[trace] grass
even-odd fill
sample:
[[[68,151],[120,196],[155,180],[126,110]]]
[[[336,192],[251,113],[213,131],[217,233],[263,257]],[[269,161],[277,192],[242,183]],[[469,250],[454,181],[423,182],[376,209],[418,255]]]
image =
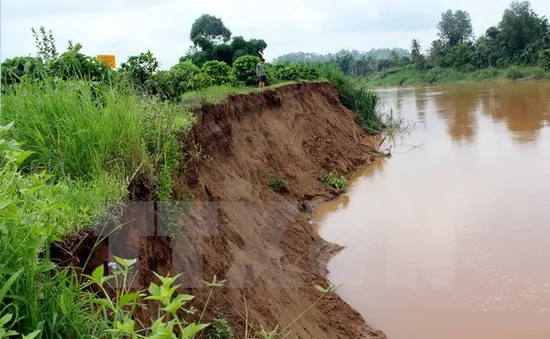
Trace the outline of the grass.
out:
[[[428,70],[421,70],[407,66],[408,67],[390,69],[386,71],[378,73],[367,79],[366,84],[373,86],[389,86],[404,85],[427,84],[440,83],[463,82],[472,82],[502,80],[512,80],[529,79],[533,80],[550,79],[550,71],[546,71],[542,68],[522,66],[511,66],[507,68],[491,68],[479,69],[472,71],[462,71],[457,69],[436,67]]]
[[[135,175],[141,173],[153,174],[162,179],[159,185],[164,189],[158,192],[169,199],[171,188],[170,176],[163,175],[163,170],[169,172],[177,166],[179,154],[176,134],[188,132],[194,122],[194,117],[184,106],[142,97],[124,88],[96,88],[93,84],[83,81],[59,82],[47,81],[43,83],[23,83],[8,89],[2,97],[0,124],[14,123],[14,127],[9,130],[8,137],[23,143],[26,149],[32,153],[22,166],[21,171],[37,173],[44,170],[53,175],[55,183],[61,188],[60,193],[76,211],[85,211],[91,214],[98,213],[105,202],[118,202],[125,196],[128,184]],[[71,222],[59,227],[60,234],[72,233],[89,224],[89,219],[84,213]]]
[[[258,87],[248,87],[244,86],[240,87],[235,87],[231,85],[222,85],[220,86],[212,86],[195,91],[184,93],[182,96],[182,102],[190,109],[194,109],[199,108],[204,105],[213,105],[222,103],[229,97],[233,95],[257,93],[261,92],[262,89]],[[267,91],[273,90],[285,86],[298,83],[303,83],[304,81],[287,81],[283,82],[279,82],[265,87],[263,90]],[[328,80],[318,80],[314,81],[305,81],[305,82],[310,83],[325,82]]]

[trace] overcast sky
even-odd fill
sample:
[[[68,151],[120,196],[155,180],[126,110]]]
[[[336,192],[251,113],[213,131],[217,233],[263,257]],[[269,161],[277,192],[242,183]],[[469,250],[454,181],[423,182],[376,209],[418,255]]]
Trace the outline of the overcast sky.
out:
[[[128,57],[150,49],[160,60],[163,68],[169,68],[186,52],[191,43],[188,37],[192,23],[199,16],[206,13],[220,17],[234,35],[264,39],[268,45],[265,55],[268,61],[279,55],[297,51],[325,53],[346,49],[368,50],[372,48],[395,47],[409,48],[412,38],[420,39],[423,48],[427,48],[438,32],[435,28],[443,11],[447,9],[463,9],[470,13],[476,35],[482,34],[489,26],[497,23],[511,0],[278,0],[272,1],[240,0],[1,0],[1,38],[0,59],[21,55],[34,55],[36,51],[30,28],[43,26],[52,30],[57,41],[58,50],[65,50],[69,39],[84,45],[83,52],[88,55],[115,54],[118,64]],[[550,0],[532,0],[531,4],[538,14],[550,17]]]

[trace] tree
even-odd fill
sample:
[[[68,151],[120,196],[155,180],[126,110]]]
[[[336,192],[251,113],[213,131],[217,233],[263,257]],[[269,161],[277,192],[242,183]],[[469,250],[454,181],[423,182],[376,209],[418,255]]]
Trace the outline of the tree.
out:
[[[190,38],[194,45],[199,47],[204,51],[211,49],[216,44],[228,42],[231,37],[231,32],[223,23],[221,19],[208,14],[205,14],[196,19],[192,26],[190,34]]]
[[[526,1],[522,2],[514,1],[504,13],[501,21],[498,26],[496,37],[499,43],[504,49],[507,57],[513,59],[519,59],[525,62],[532,61],[530,57],[521,52],[529,46],[530,51],[527,54],[537,54],[534,52],[545,48],[545,42],[546,38],[549,34],[549,24],[547,19],[543,17],[539,17],[532,9],[530,3]],[[494,29],[491,33],[495,34]]]
[[[425,64],[425,59],[423,55],[421,53],[421,48],[420,43],[417,39],[413,39],[411,43],[411,59],[414,64],[419,68],[424,68]]]
[[[141,53],[135,56],[130,56],[126,62],[121,64],[121,72],[128,75],[129,79],[136,84],[145,87],[152,78],[155,72],[157,71],[159,65],[158,61],[149,50],[145,53]]]
[[[439,36],[447,45],[451,47],[461,43],[469,41],[473,36],[473,30],[470,16],[467,12],[460,10],[453,12],[452,10],[448,10],[442,14],[441,19],[437,27],[439,31]]]

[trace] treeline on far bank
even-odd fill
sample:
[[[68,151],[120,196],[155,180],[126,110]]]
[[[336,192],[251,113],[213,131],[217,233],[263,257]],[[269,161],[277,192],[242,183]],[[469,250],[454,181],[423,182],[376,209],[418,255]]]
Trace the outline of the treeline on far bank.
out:
[[[389,58],[378,60],[372,57],[355,57],[351,54],[334,58],[330,61],[338,66],[345,74],[357,77],[366,78],[371,84],[386,85],[464,81],[478,81],[496,79],[550,79],[550,26],[547,18],[536,13],[528,1],[513,1],[504,12],[499,23],[489,28],[481,36],[474,38],[470,15],[461,10],[443,12],[437,27],[439,34],[427,50],[423,49],[419,40],[415,39],[411,42],[410,55],[404,55],[393,52]]]

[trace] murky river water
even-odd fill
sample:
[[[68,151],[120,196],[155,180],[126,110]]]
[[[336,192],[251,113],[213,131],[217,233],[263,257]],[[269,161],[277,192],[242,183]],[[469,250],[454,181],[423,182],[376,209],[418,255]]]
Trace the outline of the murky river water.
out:
[[[347,247],[329,263],[329,278],[333,284],[344,284],[338,292],[353,307],[361,313],[369,324],[385,332],[389,339],[425,339],[550,338],[550,83],[515,83],[451,85],[384,90],[380,93],[393,110],[418,124],[411,134],[395,141],[391,158],[383,159],[368,167],[353,183],[349,193],[317,210],[322,237]]]

